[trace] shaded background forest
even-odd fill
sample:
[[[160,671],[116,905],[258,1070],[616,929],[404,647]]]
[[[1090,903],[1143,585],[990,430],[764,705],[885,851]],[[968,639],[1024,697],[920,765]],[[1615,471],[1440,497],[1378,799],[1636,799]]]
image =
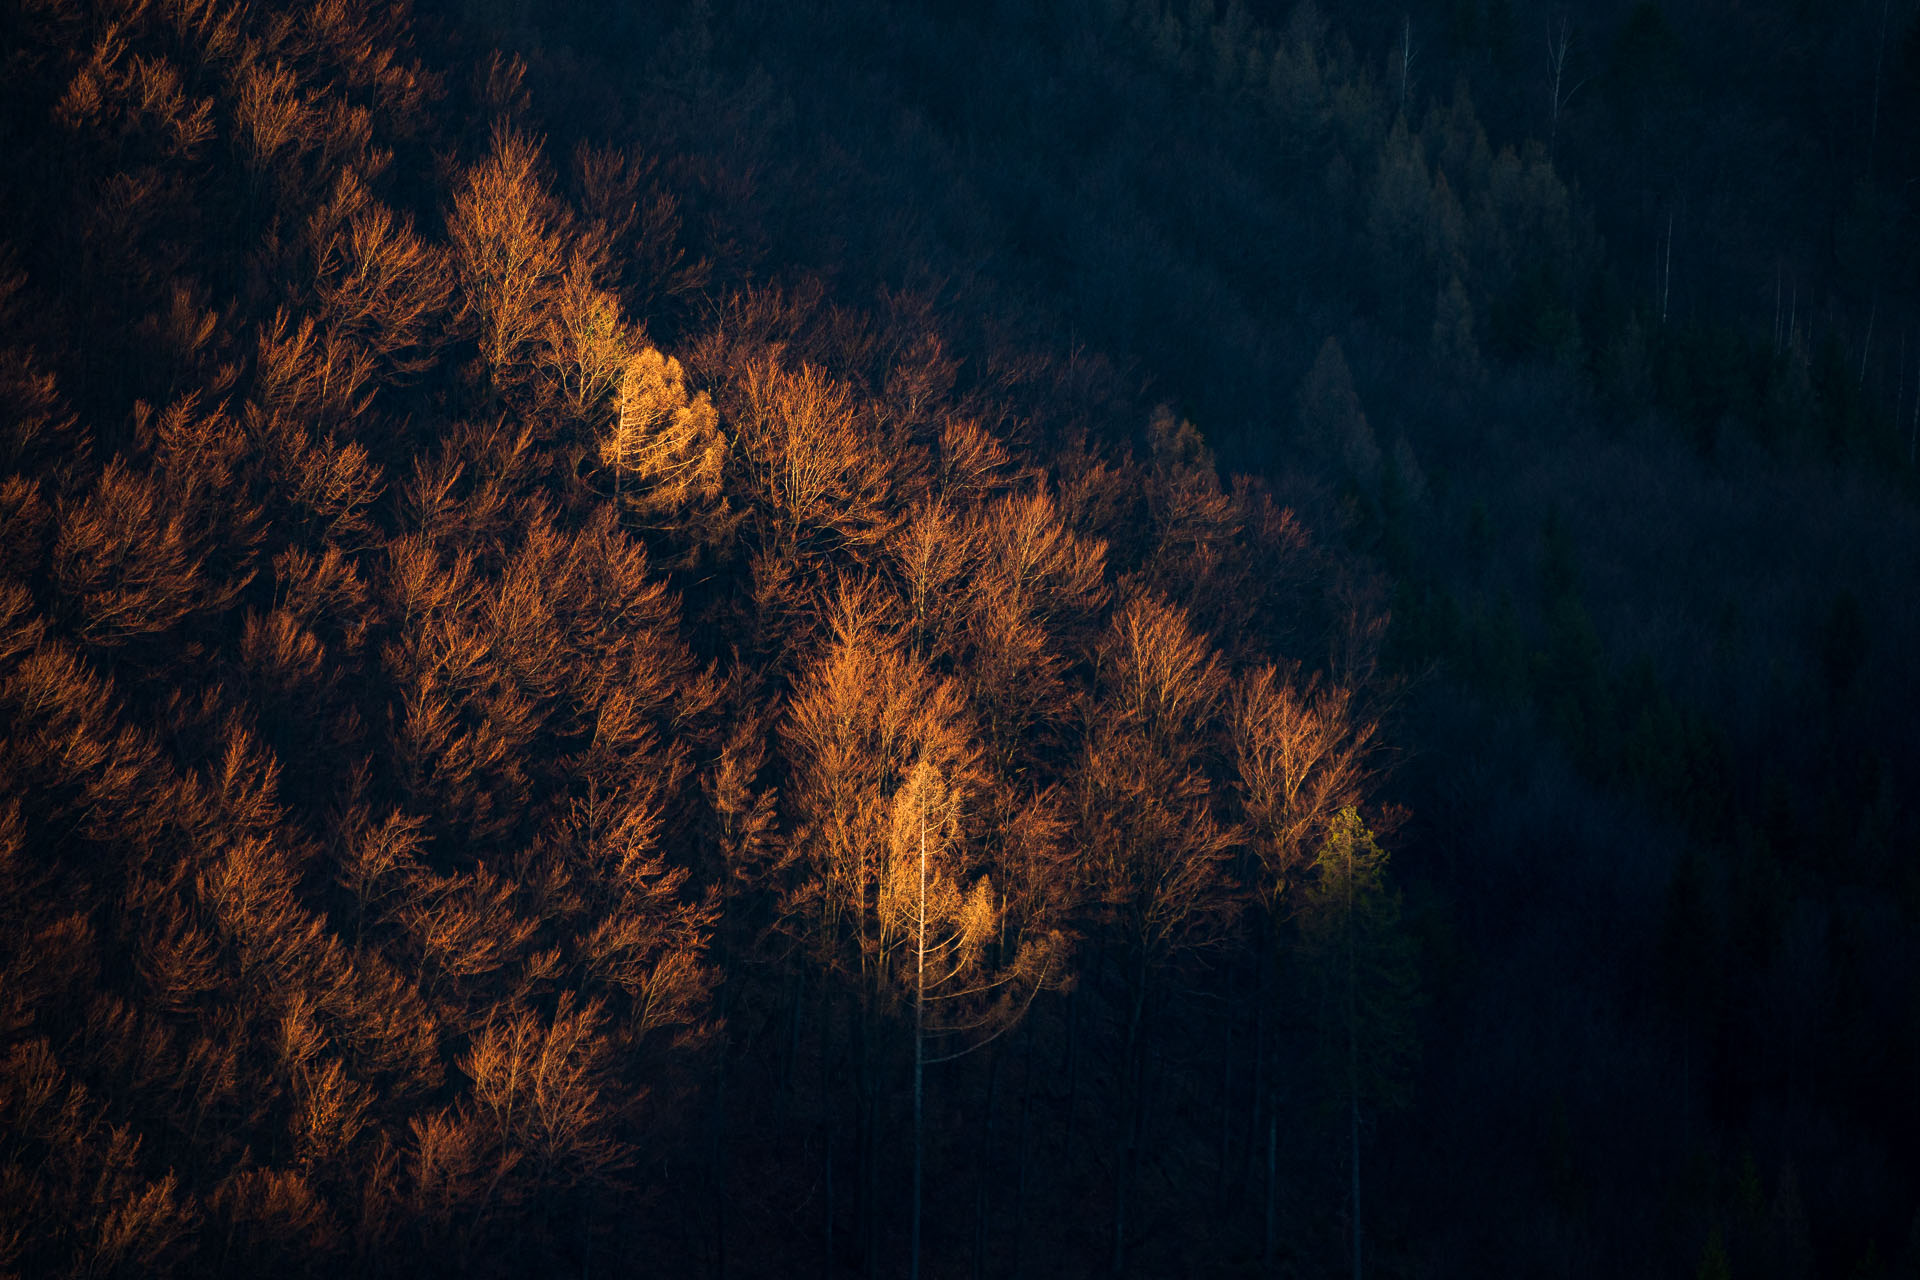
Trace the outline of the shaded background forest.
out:
[[[6,6],[0,400],[0,1273],[902,1274],[919,1148],[927,1275],[1320,1273],[1349,1267],[1358,1190],[1367,1268],[1381,1274],[1913,1275],[1920,1271],[1920,820],[1915,816],[1916,446],[1920,425],[1920,11],[1905,3],[1369,4],[520,4],[31,0]],[[926,1066],[924,1129],[911,1125],[915,1050]]]

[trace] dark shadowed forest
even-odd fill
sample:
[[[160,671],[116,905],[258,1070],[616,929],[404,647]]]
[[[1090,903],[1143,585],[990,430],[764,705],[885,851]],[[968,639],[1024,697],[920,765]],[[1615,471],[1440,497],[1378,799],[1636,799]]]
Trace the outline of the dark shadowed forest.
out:
[[[1920,0],[1402,0],[591,0],[3,0],[0,22],[0,1276],[1204,1277],[1920,1277]]]

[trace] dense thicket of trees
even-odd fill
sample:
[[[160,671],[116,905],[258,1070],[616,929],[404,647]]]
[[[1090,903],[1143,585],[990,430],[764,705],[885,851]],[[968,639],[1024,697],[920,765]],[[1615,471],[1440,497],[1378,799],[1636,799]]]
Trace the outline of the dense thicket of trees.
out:
[[[6,11],[0,307],[0,1274],[526,1273],[955,1275],[1579,1272],[1803,1275],[1920,1266],[1920,811],[1916,807],[1914,422],[1920,421],[1920,18],[1911,1],[1824,12],[1644,2],[1542,16],[1476,0],[1409,6],[701,2],[653,5],[42,0]]]

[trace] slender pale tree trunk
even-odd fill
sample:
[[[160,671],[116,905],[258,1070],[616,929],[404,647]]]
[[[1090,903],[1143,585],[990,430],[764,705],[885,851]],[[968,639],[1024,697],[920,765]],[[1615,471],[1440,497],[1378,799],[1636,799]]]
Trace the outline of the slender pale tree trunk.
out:
[[[733,1061],[732,1047],[729,1037],[723,1036],[720,1043],[708,1137],[708,1192],[711,1203],[713,1238],[710,1254],[715,1280],[724,1280],[727,1268],[729,1180],[726,1138],[730,1078]],[[720,987],[717,1014],[721,1027],[731,1026],[730,1015],[736,984],[723,982]],[[718,932],[717,953],[721,974],[731,969],[730,934],[724,928]]]
[[[924,1014],[927,907],[927,860],[924,810],[921,815],[919,850],[919,898],[917,927],[913,1089],[914,1127],[913,1191],[910,1274],[913,1280],[919,1280],[921,1253],[923,1175],[923,1117],[925,1053]]]
[[[1560,116],[1575,94],[1585,85],[1586,79],[1568,87],[1565,77],[1566,65],[1571,46],[1572,31],[1569,17],[1563,12],[1557,33],[1549,23],[1548,34],[1548,46],[1550,77],[1550,114],[1548,155],[1550,164],[1554,161],[1557,151],[1557,135]]]
[[[1884,61],[1884,50],[1890,5],[1890,0],[1883,0],[1883,12],[1876,45],[1875,66],[1866,161],[1866,175],[1870,181],[1873,175],[1877,137],[1877,127],[1882,91],[1882,77]]]
[[[1346,880],[1347,1014],[1349,1053],[1350,1140],[1353,1280],[1362,1280],[1362,1243],[1359,1067],[1358,1043],[1356,945],[1353,915],[1354,874],[1352,845],[1349,841]]]
[[[1148,993],[1147,961],[1143,954],[1139,959],[1134,979],[1122,1073],[1122,1147],[1116,1171],[1112,1271],[1115,1276],[1124,1275],[1126,1260],[1126,1238],[1130,1192],[1137,1168],[1142,1137],[1146,1069],[1146,1055],[1143,1034]]]
[[[1906,388],[1906,332],[1903,327],[1896,364],[1897,378],[1895,404],[1892,421],[1896,433],[1904,412]],[[1910,466],[1912,465],[1911,448],[1910,443]]]
[[[1066,1080],[1065,1119],[1061,1160],[1063,1168],[1070,1168],[1075,1128],[1077,1093],[1077,1047],[1080,994],[1077,989],[1067,995],[1067,1033],[1064,1051]],[[1097,962],[1093,972],[1098,976]]]
[[[1221,1201],[1225,1195],[1227,1172],[1230,1161],[1232,1102],[1232,1063],[1234,1048],[1234,994],[1236,968],[1228,966],[1227,989],[1224,1004],[1221,1060],[1222,1064],[1220,1091],[1218,1150],[1216,1158],[1216,1202]]]
[[[1864,391],[1874,330],[1877,319],[1877,291],[1871,304],[1869,319],[1862,345],[1860,368],[1858,378],[1858,389]]]
[[[1410,75],[1411,67],[1416,55],[1411,43],[1411,19],[1409,14],[1404,16],[1402,38],[1399,51],[1399,109],[1404,114],[1407,110],[1410,87]]]
[[[998,1078],[1000,1074],[1001,1057],[998,1045],[989,1046],[988,1076],[986,1091],[985,1112],[976,1170],[976,1211],[972,1269],[974,1280],[984,1280],[987,1270],[987,1254],[992,1203],[989,1186],[993,1162]]]
[[[628,390],[626,381],[623,377],[616,427],[614,467],[614,511],[616,522],[625,527],[621,508],[621,494],[622,478],[626,463],[626,449],[628,441]]]
[[[1010,1241],[1011,1263],[1009,1269],[1010,1276],[1017,1278],[1020,1272],[1026,1215],[1029,1168],[1029,1137],[1033,1097],[1033,1064],[1036,1033],[1030,1021],[1025,1029],[1026,1043],[1022,1076],[1022,1096],[1019,1127],[1016,1145],[1016,1166],[1014,1216]]]
[[[835,1225],[836,1213],[834,1171],[834,1113],[831,1083],[832,1071],[830,1057],[832,1020],[831,983],[823,979],[821,983],[821,1006],[819,1022],[819,1072],[823,1149],[824,1232],[823,1276],[831,1277],[835,1270]]]
[[[1268,1017],[1268,976],[1263,963],[1255,1015],[1253,1072],[1249,1100],[1249,1118],[1247,1129],[1248,1134],[1258,1134],[1267,1100],[1266,1094],[1268,1067],[1267,1061]],[[1250,1138],[1245,1150],[1243,1170],[1249,1180],[1254,1174],[1254,1162],[1258,1157],[1258,1143]]]
[[[1660,288],[1660,322],[1663,328],[1668,320],[1674,215],[1670,212],[1667,222]]]
[[[1911,470],[1916,464],[1916,445],[1920,443],[1920,359],[1916,359],[1916,388],[1910,415],[1909,452],[1909,465]]]
[[[1273,1073],[1268,1060],[1270,1031],[1269,1008],[1273,995],[1279,943],[1272,925],[1263,932],[1257,982],[1254,1037],[1255,1047],[1246,1162],[1250,1174],[1260,1144],[1252,1135],[1260,1133],[1260,1122],[1264,1117],[1266,1133],[1263,1190],[1263,1224],[1262,1263],[1264,1269],[1271,1269],[1277,1246],[1277,1126],[1278,1118],[1277,1091],[1272,1082]]]
[[[710,1184],[712,1189],[714,1234],[713,1253],[713,1274],[717,1280],[725,1280],[727,1269],[727,1245],[729,1226],[727,1213],[729,1194],[725,1135],[726,1105],[729,1065],[723,1048],[722,1061],[717,1074],[710,1139]]]
[[[1777,359],[1782,347],[1782,331],[1781,327],[1782,309],[1782,275],[1780,265],[1776,263],[1776,283],[1775,308],[1771,333],[1773,354]]]
[[[870,1280],[878,1274],[878,1254],[880,1213],[879,1151],[880,1090],[879,1031],[876,1017],[869,1013],[863,1016],[864,1062],[861,1074],[864,1095],[861,1105],[861,1149],[860,1154],[862,1201],[860,1244],[862,1255],[862,1273]]]
[[[790,1110],[792,1106],[798,1066],[803,1017],[802,1010],[805,997],[805,969],[795,968],[786,1059],[781,1086]]]
[[[1350,1025],[1350,1139],[1351,1161],[1352,1243],[1354,1280],[1362,1280],[1362,1244],[1360,1130],[1357,1069],[1357,1037]]]

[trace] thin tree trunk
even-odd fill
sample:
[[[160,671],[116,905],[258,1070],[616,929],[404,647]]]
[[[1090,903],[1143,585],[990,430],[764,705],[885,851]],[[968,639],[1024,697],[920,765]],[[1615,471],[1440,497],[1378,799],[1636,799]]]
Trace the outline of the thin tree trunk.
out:
[[[1350,1129],[1352,1180],[1351,1192],[1352,1200],[1352,1240],[1354,1280],[1362,1280],[1362,1244],[1360,1138],[1359,1111],[1356,1087],[1353,1093],[1350,1111]]]
[[[1352,1104],[1348,1110],[1348,1120],[1354,1158],[1354,1280],[1359,1280],[1359,1070],[1357,1066],[1359,1059],[1356,1048],[1356,1037],[1352,1031],[1348,1031],[1348,1054],[1352,1060],[1351,1074],[1350,1098]]]
[[[879,1233],[879,1197],[878,1154],[879,1089],[878,1034],[875,1017],[871,1011],[863,1011],[861,1018],[861,1061],[857,1076],[861,1090],[858,1133],[859,1145],[860,1210],[857,1218],[863,1275],[872,1280],[877,1274],[877,1249]]]
[[[835,1226],[836,1212],[834,1178],[834,1112],[831,1084],[832,1075],[830,1048],[832,1023],[831,984],[823,978],[821,985],[821,1006],[819,1022],[819,1073],[824,1156],[824,1198],[825,1202],[823,1274],[831,1278],[835,1270]]]
[[[1227,988],[1224,1006],[1221,1060],[1222,1064],[1219,1113],[1219,1138],[1216,1162],[1216,1182],[1215,1201],[1223,1200],[1230,1157],[1232,1104],[1232,1064],[1234,1045],[1234,1005],[1233,1001],[1236,973],[1236,968],[1229,964],[1227,974]]]
[[[727,1268],[727,1242],[729,1231],[727,1216],[729,1194],[725,1139],[726,1101],[729,1067],[723,1047],[722,1060],[717,1074],[710,1140],[710,1173],[714,1230],[713,1255],[713,1274],[717,1280],[725,1280]]]
[[[1362,1238],[1359,1097],[1356,943],[1353,916],[1354,875],[1351,846],[1349,841],[1346,881],[1347,1013],[1349,1049],[1350,1140],[1353,1280],[1362,1280]]]
[[[1869,319],[1862,345],[1861,360],[1858,382],[1858,389],[1864,391],[1873,334],[1877,316],[1877,293],[1871,305]]]
[[[1882,91],[1885,39],[1891,0],[1883,0],[1883,11],[1876,48],[1869,135],[1866,159],[1866,177],[1871,181],[1874,169],[1875,153],[1877,145],[1877,127]]]
[[[1267,1112],[1264,1223],[1262,1259],[1264,1269],[1271,1269],[1277,1242],[1277,1110],[1269,1105]]]
[[[1029,1021],[1025,1028],[1026,1044],[1022,1077],[1022,1098],[1019,1129],[1016,1145],[1016,1166],[1014,1215],[1010,1246],[1011,1255],[1010,1276],[1018,1278],[1020,1272],[1027,1199],[1029,1164],[1029,1136],[1033,1097],[1033,1063],[1036,1034],[1033,1022]]]
[[[989,1185],[993,1159],[993,1143],[998,1080],[1000,1071],[1000,1054],[998,1044],[988,1047],[989,1056],[984,1119],[976,1173],[976,1207],[972,1273],[975,1280],[985,1280],[991,1200]]]
[[[1557,153],[1558,120],[1563,108],[1580,86],[1576,85],[1571,91],[1564,88],[1565,69],[1571,42],[1570,19],[1563,12],[1557,36],[1549,23],[1548,34],[1551,97],[1548,157],[1550,166],[1554,161]]]
[[[1258,1133],[1264,1110],[1268,1108],[1267,1086],[1268,1070],[1267,1053],[1269,1034],[1269,1004],[1272,998],[1274,938],[1267,929],[1261,943],[1263,951],[1259,964],[1255,997],[1254,1055],[1247,1128],[1249,1135]],[[1259,1143],[1250,1138],[1245,1149],[1243,1177],[1250,1184],[1254,1175]]]
[[[1124,1274],[1126,1234],[1130,1192],[1138,1162],[1144,1105],[1146,1052],[1142,1037],[1147,996],[1146,962],[1142,956],[1135,976],[1122,1072],[1122,1147],[1116,1171],[1112,1272],[1116,1277]]]
[[[926,950],[926,910],[927,866],[924,811],[922,815],[919,848],[919,905],[917,926],[916,977],[914,1017],[913,1129],[914,1145],[910,1275],[913,1280],[919,1280],[922,1223],[924,1071],[924,973]]]
[[[1411,45],[1411,21],[1410,14],[1404,17],[1402,39],[1400,48],[1399,83],[1399,109],[1402,114],[1406,113],[1410,82],[1410,70],[1414,55]]]
[[[1892,421],[1897,436],[1898,424],[1904,413],[1906,385],[1906,332],[1903,327],[1896,364],[1897,378],[1895,404]],[[1910,455],[1910,467],[1913,462]]]
[[[1137,1107],[1130,1098],[1123,1103],[1124,1109],[1121,1151],[1115,1174],[1115,1198],[1111,1269],[1113,1275],[1117,1277],[1125,1274],[1125,1252],[1129,1190],[1134,1171],[1138,1142]],[[1133,1067],[1129,1064],[1124,1070],[1129,1077],[1133,1074]],[[1123,1090],[1128,1093],[1134,1092],[1131,1087],[1123,1084]]]
[[[1916,460],[1916,444],[1920,442],[1920,359],[1916,359],[1916,388],[1910,415],[1909,461],[1910,469],[1914,467]]]
[[[1773,353],[1776,359],[1780,353],[1782,345],[1781,319],[1782,315],[1782,288],[1781,267],[1776,263],[1776,284],[1775,305],[1771,337]]]
[[[727,1268],[726,1249],[728,1234],[727,1212],[729,1195],[725,1136],[727,1120],[728,1083],[733,1063],[732,1044],[724,1034],[718,1042],[718,1059],[709,1128],[707,1172],[708,1197],[711,1201],[713,1236],[710,1255],[714,1280],[724,1280]],[[717,1013],[721,1027],[730,1026],[729,1015],[736,990],[736,984],[724,982],[720,986]],[[723,923],[719,936],[720,973],[727,973],[731,970],[729,938]]]
[[[1070,1172],[1075,1123],[1077,1079],[1077,1051],[1080,993],[1077,989],[1067,994],[1067,1033],[1064,1051],[1066,1083],[1065,1108],[1065,1123],[1061,1158],[1063,1171]]]
[[[1266,1151],[1264,1176],[1263,1269],[1272,1271],[1278,1243],[1278,1102],[1277,1071],[1268,1065],[1266,1051],[1270,1035],[1268,1015],[1277,982],[1276,971],[1280,950],[1275,928],[1263,930],[1259,997],[1254,1111],[1257,1119],[1264,1109],[1266,1125]]]
[[[1667,224],[1664,254],[1661,277],[1660,298],[1660,323],[1663,328],[1668,318],[1673,237],[1673,215],[1670,211]]]
[[[782,1087],[790,1110],[792,1106],[796,1079],[803,1018],[802,1012],[805,996],[805,969],[796,966],[794,977],[786,1061],[783,1072]]]
[[[1683,1149],[1691,1155],[1691,1093],[1690,1078],[1691,1056],[1691,1031],[1683,1027],[1682,1075],[1680,1100],[1681,1104]]]

